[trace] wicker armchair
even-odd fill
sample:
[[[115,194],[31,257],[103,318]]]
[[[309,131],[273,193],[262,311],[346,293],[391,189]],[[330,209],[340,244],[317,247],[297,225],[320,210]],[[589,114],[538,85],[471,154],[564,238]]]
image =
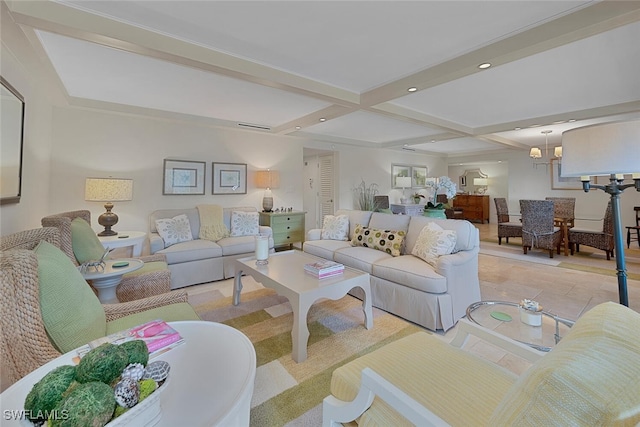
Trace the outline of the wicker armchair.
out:
[[[166,257],[161,254],[137,257],[146,264],[151,263],[138,271],[124,275],[116,290],[117,299],[121,302],[131,301],[151,296],[164,294],[171,290],[171,274],[166,262]],[[51,215],[41,219],[42,227],[57,227],[60,232],[60,247],[69,257],[75,265],[79,265],[73,251],[71,229],[71,221],[76,218],[81,218],[91,225],[90,210],[78,210]]]
[[[518,222],[511,222],[508,211],[508,206],[505,198],[494,198],[496,208],[498,223],[498,241],[500,246],[503,237],[506,238],[506,242],[508,243],[510,237],[522,237],[522,223]]]
[[[0,237],[0,353],[2,357],[3,378],[13,383],[44,364],[60,355],[48,337],[41,313],[37,255],[33,250],[43,240],[59,248],[60,243],[60,234],[56,228],[45,227],[40,229],[28,230]],[[174,291],[161,295],[119,304],[107,304],[103,305],[107,323],[131,315],[140,315],[149,310],[156,309],[148,312],[153,318],[162,317],[162,307],[171,305],[173,319],[167,316],[167,320],[195,320],[199,317],[187,302],[188,297],[186,291]],[[127,318],[120,321],[126,323]],[[68,308],[73,312],[73,307]]]
[[[554,202],[547,200],[520,200],[520,205],[522,217],[522,241],[524,254],[527,254],[528,249],[534,248],[544,249],[549,251],[550,258],[553,258],[553,253],[554,247],[559,255],[562,236],[562,230],[558,227],[554,226]]]
[[[606,208],[602,231],[585,230],[573,228],[569,230],[569,242],[572,256],[574,253],[574,249],[579,252],[579,245],[583,245],[592,247],[605,251],[607,260],[610,260],[613,255],[614,246],[613,229],[613,219],[611,203],[609,202]]]

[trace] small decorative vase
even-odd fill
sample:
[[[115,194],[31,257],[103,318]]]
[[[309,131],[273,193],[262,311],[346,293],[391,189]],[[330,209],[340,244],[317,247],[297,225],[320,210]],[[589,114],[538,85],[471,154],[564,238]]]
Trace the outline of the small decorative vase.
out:
[[[445,210],[443,209],[425,209],[423,212],[423,216],[442,219],[446,219]]]
[[[418,197],[414,197],[414,204],[419,204],[420,202],[420,198]]]

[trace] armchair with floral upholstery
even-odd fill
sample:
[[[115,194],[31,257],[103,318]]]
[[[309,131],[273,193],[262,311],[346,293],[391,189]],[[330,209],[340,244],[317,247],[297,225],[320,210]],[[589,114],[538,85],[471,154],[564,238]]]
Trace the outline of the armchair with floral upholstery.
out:
[[[90,227],[91,222],[90,211],[86,210],[77,210],[47,216],[41,219],[42,227],[57,227],[60,232],[60,246],[63,252],[69,256],[73,263],[77,266],[89,259],[99,259],[101,253],[104,249],[98,238]],[[145,263],[142,269],[124,275],[122,281],[116,289],[116,294],[119,301],[124,302],[161,294],[171,291],[171,273],[168,267],[165,256],[161,254],[137,257]],[[78,222],[80,219],[85,221],[88,227],[84,223]],[[73,241],[77,242],[74,248]]]
[[[186,291],[176,291],[123,303],[102,305],[67,255],[60,250],[60,234],[58,228],[44,227],[0,237],[0,347],[3,376],[13,383],[40,366],[64,353],[81,346],[97,338],[158,318],[169,321],[200,319],[189,303]]]

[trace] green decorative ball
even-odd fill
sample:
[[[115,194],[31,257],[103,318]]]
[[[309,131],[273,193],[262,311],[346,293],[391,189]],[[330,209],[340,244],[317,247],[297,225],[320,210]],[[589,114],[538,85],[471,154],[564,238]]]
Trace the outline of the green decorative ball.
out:
[[[146,367],[149,359],[149,352],[147,346],[145,342],[141,340],[132,340],[120,344],[120,347],[126,351],[128,356],[128,364],[139,363]]]
[[[98,381],[107,384],[111,383],[120,376],[124,368],[127,366],[129,357],[126,351],[121,346],[108,343],[105,343],[87,353],[81,360],[76,369],[76,380],[81,383],[86,383],[94,381]]]
[[[49,419],[51,427],[63,426],[66,427],[102,427],[110,421],[113,415],[116,404],[113,389],[105,383],[93,381],[81,384],[74,388],[54,409],[54,417]]]
[[[28,417],[33,421],[37,421],[46,419],[46,417],[63,398],[63,394],[74,380],[76,372],[76,367],[71,365],[64,365],[56,368],[48,373],[32,387],[25,400],[24,406]]]

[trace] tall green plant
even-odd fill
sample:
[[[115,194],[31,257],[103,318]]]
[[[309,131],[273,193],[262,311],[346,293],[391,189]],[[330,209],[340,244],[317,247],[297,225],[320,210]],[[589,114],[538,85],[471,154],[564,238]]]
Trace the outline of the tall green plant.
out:
[[[378,185],[374,183],[367,186],[363,179],[358,186],[354,188],[354,194],[355,192],[357,202],[360,210],[371,211],[377,210],[374,196],[378,194]]]

